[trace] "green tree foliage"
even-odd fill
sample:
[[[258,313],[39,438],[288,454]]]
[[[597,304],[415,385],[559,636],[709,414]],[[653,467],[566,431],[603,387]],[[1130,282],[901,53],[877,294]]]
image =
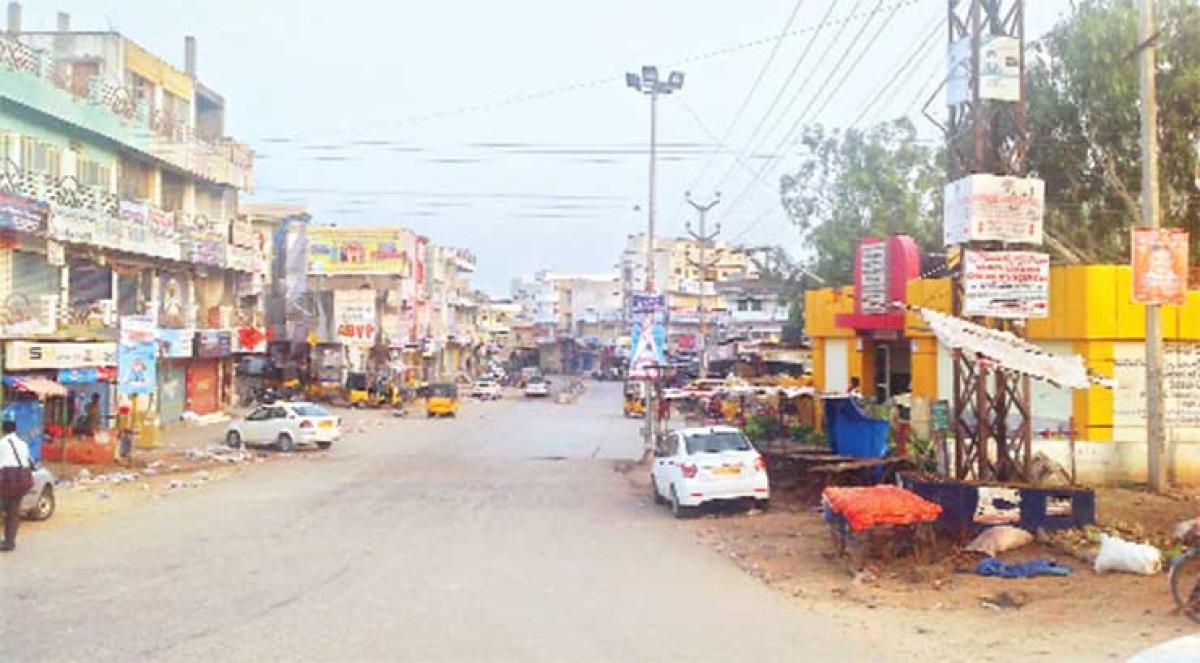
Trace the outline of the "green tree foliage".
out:
[[[863,130],[854,129],[829,131],[819,125],[806,128],[799,142],[799,167],[780,181],[783,206],[813,252],[807,268],[830,283],[846,283],[852,280],[855,248],[861,238],[870,235],[910,234],[924,249],[936,251],[941,242],[941,188],[945,178],[935,150],[918,140],[916,129],[908,119],[900,119]]]
[[[1130,225],[1137,222],[1140,181],[1139,82],[1136,59],[1138,12],[1133,0],[1084,0],[1074,4],[1074,11],[1034,44],[1026,57],[1029,142],[1028,166],[1047,182],[1047,233],[1077,258],[1089,262],[1127,261]],[[1190,229],[1193,242],[1200,240],[1200,204],[1195,183],[1196,157],[1193,140],[1200,135],[1200,7],[1194,0],[1160,0],[1158,7],[1157,63],[1162,223]]]

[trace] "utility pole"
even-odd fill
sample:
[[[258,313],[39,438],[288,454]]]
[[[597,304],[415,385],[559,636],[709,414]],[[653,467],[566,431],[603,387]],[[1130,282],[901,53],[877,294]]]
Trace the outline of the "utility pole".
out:
[[[689,264],[699,269],[700,275],[700,286],[698,316],[700,343],[700,379],[708,378],[708,341],[707,326],[706,285],[708,281],[708,271],[717,261],[715,254],[710,264],[706,250],[721,231],[719,220],[714,231],[710,235],[706,231],[706,218],[708,211],[720,203],[720,192],[716,192],[714,198],[706,204],[699,204],[692,199],[690,192],[686,192],[686,200],[699,214],[698,232],[693,231],[691,222],[687,222],[687,232],[699,245],[699,261],[688,260]]]
[[[1155,6],[1153,0],[1141,0],[1138,32],[1141,121],[1142,176],[1141,225],[1151,228],[1159,227],[1157,112],[1155,72]],[[1162,365],[1163,345],[1160,303],[1146,303],[1145,308],[1145,337],[1147,444],[1148,487],[1151,492],[1158,493],[1165,488],[1164,467],[1165,428],[1162,383]]]

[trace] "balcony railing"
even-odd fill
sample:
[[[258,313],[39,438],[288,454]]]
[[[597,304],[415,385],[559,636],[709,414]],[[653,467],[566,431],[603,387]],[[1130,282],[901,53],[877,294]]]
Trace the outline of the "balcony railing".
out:
[[[102,77],[92,77],[83,85],[71,79],[48,52],[29,46],[7,35],[0,35],[0,95],[64,121],[94,132],[204,179],[242,189],[253,187],[253,155],[248,147],[230,138],[222,138],[214,141],[201,139],[186,119],[159,109],[152,109],[137,91]]]

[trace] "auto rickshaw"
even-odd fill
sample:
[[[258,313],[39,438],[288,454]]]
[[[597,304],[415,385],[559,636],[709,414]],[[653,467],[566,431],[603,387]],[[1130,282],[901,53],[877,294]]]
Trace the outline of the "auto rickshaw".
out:
[[[623,416],[628,417],[644,417],[646,412],[646,383],[635,381],[627,381],[624,386]]]
[[[458,405],[458,386],[454,383],[432,383],[426,388],[425,403],[426,414],[429,419],[435,416],[456,416]]]
[[[376,408],[393,407],[403,404],[403,400],[401,390],[390,380],[380,375],[369,390],[369,397],[368,404],[372,407]]]
[[[370,397],[367,374],[363,372],[349,372],[347,376],[345,384],[345,397],[350,406],[355,407],[361,407],[369,403]]]

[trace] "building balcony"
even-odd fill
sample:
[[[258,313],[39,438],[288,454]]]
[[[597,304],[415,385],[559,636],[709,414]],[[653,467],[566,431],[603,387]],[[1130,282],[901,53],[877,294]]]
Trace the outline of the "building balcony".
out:
[[[102,77],[92,77],[83,84],[57,72],[62,71],[48,52],[30,46],[6,35],[0,35],[0,97],[26,108],[104,138],[204,180],[241,189],[251,189],[253,184],[253,156],[249,148],[231,139],[201,140],[187,123],[152,110],[134,91]]]

